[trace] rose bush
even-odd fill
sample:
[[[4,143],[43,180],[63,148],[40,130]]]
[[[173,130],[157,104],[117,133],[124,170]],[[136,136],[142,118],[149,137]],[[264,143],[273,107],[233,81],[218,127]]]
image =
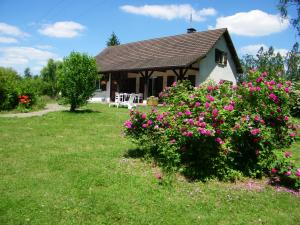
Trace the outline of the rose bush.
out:
[[[280,77],[269,76],[266,72],[251,71],[251,81],[237,86],[227,82],[221,81],[217,84],[211,81],[194,88],[186,81],[173,84],[170,88],[166,88],[160,96],[169,106],[168,111],[161,113],[154,109],[147,114],[136,111],[131,111],[129,120],[125,122],[125,133],[141,146],[148,150],[149,155],[155,158],[157,162],[165,168],[175,168],[192,178],[198,178],[203,179],[216,177],[222,180],[231,180],[241,176],[260,177],[265,174],[269,174],[278,158],[278,150],[290,145],[294,139],[298,128],[289,122],[289,93],[291,82],[285,81]]]

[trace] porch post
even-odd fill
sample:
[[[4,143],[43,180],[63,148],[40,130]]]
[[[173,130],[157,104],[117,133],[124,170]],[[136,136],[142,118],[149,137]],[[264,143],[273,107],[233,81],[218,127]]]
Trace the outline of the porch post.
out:
[[[111,73],[109,73],[108,76],[108,81],[106,85],[106,101],[109,102],[110,102],[111,87]]]
[[[144,78],[144,99],[146,100],[148,96],[148,90],[149,78],[148,71],[145,71]]]
[[[140,82],[140,78],[138,74],[136,77],[136,88],[135,92],[138,93],[139,93]]]

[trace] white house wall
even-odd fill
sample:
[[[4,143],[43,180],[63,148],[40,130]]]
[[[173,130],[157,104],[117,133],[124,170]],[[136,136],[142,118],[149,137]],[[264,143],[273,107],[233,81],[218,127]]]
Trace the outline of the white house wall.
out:
[[[225,38],[222,36],[217,42],[214,47],[210,50],[206,57],[201,60],[199,64],[199,76],[196,76],[196,86],[200,85],[199,84],[208,80],[213,80],[217,82],[221,80],[225,80],[232,81],[235,85],[236,83],[236,76],[237,74],[234,62],[231,55],[226,43]],[[225,66],[220,65],[215,62],[215,50],[216,48],[227,53],[227,65]]]

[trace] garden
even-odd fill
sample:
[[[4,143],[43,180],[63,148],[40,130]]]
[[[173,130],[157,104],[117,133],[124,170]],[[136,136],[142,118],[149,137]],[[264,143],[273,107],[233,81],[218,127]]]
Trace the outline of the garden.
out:
[[[1,173],[0,188],[0,224],[7,224],[275,224],[298,224],[300,217],[298,212],[300,200],[299,196],[300,178],[299,93],[297,84],[288,80],[271,66],[258,70],[249,70],[246,77],[242,77],[237,85],[224,81],[217,82],[210,81],[193,88],[188,81],[178,81],[160,93],[161,107],[140,106],[133,110],[121,108],[110,108],[104,104],[86,104],[95,90],[94,81],[98,75],[94,58],[80,53],[73,52],[61,63],[49,62],[39,77],[21,77],[11,69],[1,68],[0,73],[1,110],[27,112],[37,109],[45,94],[53,101],[68,105],[70,110],[49,113],[43,116],[23,118],[0,118],[0,169]]]

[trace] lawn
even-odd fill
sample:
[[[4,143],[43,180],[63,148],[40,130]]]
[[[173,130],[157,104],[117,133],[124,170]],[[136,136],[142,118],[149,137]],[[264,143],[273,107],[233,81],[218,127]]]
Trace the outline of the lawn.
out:
[[[122,128],[124,120],[128,118],[128,109],[108,108],[108,105],[91,104],[87,107],[92,110],[78,113],[60,112],[50,113],[41,117],[13,119],[9,118],[0,118],[0,224],[132,224],[188,224],[290,224],[299,224],[300,218],[299,210],[300,198],[284,191],[278,192],[272,187],[262,185],[263,189],[251,189],[239,184],[231,184],[213,181],[207,183],[195,182],[188,182],[180,176],[169,185],[160,185],[155,176],[158,168],[137,158],[125,158],[127,151],[136,147],[128,140],[123,137]],[[291,147],[299,159],[300,140]]]

